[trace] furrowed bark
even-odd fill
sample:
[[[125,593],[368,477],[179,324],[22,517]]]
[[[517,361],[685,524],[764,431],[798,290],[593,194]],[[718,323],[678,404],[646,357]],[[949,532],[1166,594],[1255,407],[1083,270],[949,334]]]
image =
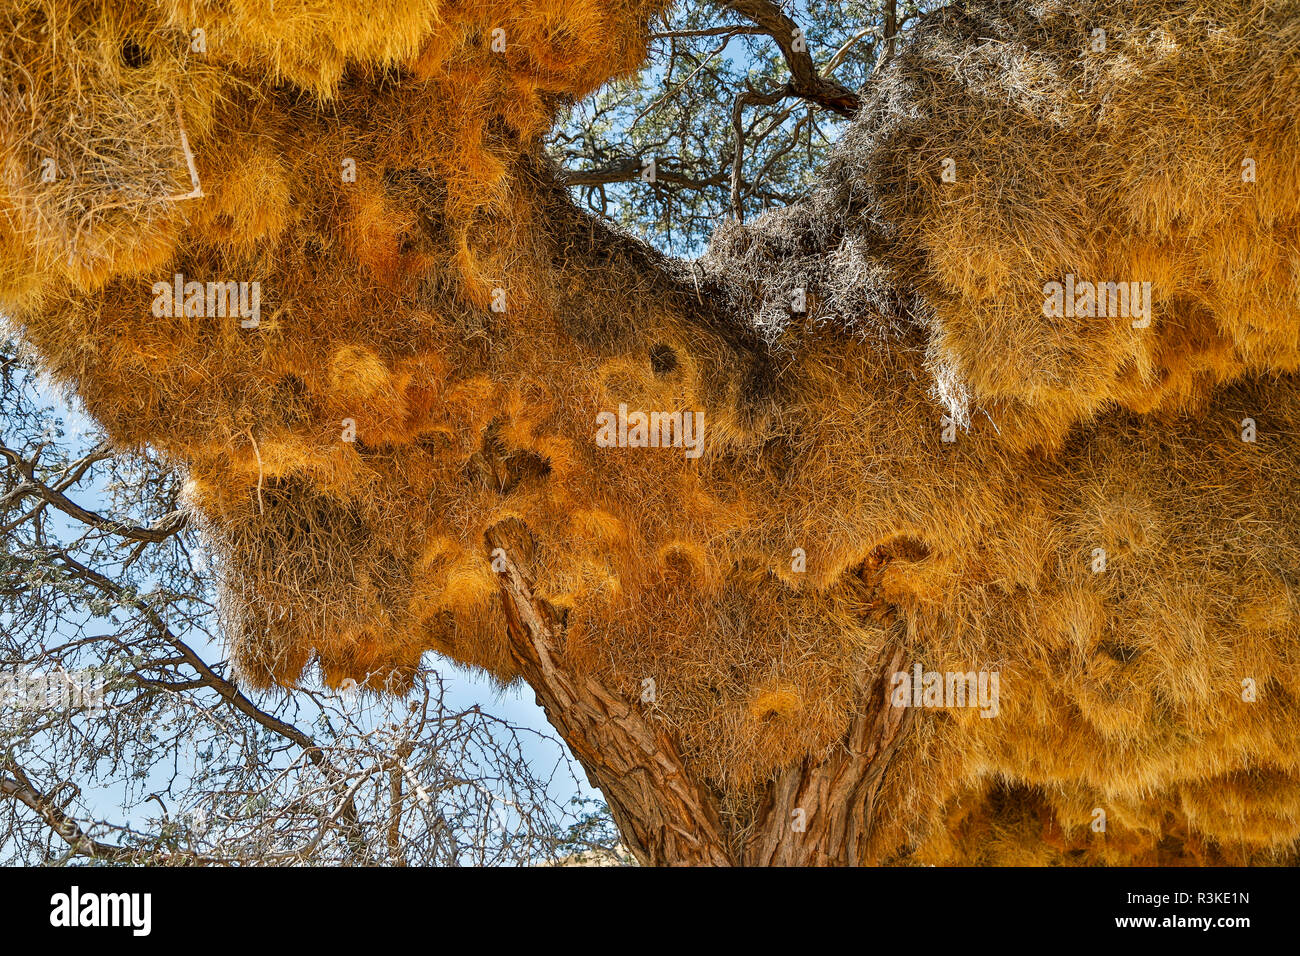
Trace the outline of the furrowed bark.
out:
[[[906,668],[902,649],[892,649],[862,698],[861,706],[842,744],[823,760],[807,759],[783,771],[769,789],[768,799],[759,815],[759,826],[745,843],[740,862],[752,866],[808,866],[865,865],[879,862],[867,856],[866,848],[875,814],[876,798],[891,758],[910,728],[912,708],[895,708],[888,705],[886,692],[891,674]]]
[[[729,832],[718,811],[717,793],[703,781],[693,779],[672,737],[644,717],[637,707],[589,676],[573,672],[563,654],[563,614],[532,591],[533,563],[537,559],[536,544],[524,524],[511,518],[490,528],[485,537],[500,584],[511,651],[549,720],[604,795],[626,843],[643,865],[856,865],[874,862],[865,855],[877,793],[890,759],[910,726],[910,710],[888,707],[885,691],[890,674],[904,667],[902,650],[891,651],[864,693],[863,703],[842,744],[825,759],[808,758],[783,772],[769,787],[767,799],[743,836]]]
[[[563,623],[554,607],[533,593],[531,568],[536,548],[527,527],[512,519],[494,525],[486,534],[501,587],[512,653],[552,723],[606,797],[614,817],[629,847],[643,865],[730,865],[733,861],[726,847],[713,793],[688,777],[673,740],[598,681],[569,671],[562,649]]]

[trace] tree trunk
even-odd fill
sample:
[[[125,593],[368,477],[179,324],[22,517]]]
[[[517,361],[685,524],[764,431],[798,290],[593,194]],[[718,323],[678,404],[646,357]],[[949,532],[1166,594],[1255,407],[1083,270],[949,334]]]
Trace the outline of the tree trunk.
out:
[[[767,784],[766,798],[743,833],[733,832],[719,813],[720,794],[697,776],[671,736],[641,711],[637,702],[625,700],[593,677],[573,671],[564,657],[564,616],[532,590],[537,549],[529,529],[514,518],[490,528],[485,538],[499,579],[511,651],[548,718],[605,797],[626,843],[643,865],[854,865],[874,863],[866,854],[877,796],[891,759],[910,726],[911,709],[887,706],[888,676],[905,667],[901,649],[886,650],[870,684],[864,688],[859,710],[841,744],[823,759],[808,757]]]

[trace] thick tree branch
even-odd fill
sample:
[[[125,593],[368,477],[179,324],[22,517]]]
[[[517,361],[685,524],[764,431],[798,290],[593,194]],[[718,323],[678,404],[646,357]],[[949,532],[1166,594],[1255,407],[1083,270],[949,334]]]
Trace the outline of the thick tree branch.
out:
[[[867,847],[876,813],[876,798],[892,756],[905,738],[912,721],[913,709],[890,706],[887,691],[893,674],[907,667],[901,647],[886,648],[872,681],[864,688],[857,713],[841,746],[825,759],[808,758],[782,771],[768,792],[768,801],[759,814],[760,825],[750,835],[741,857],[742,864],[757,866],[785,866],[872,865],[880,862],[868,855]]]
[[[89,836],[80,825],[35,788],[20,767],[6,759],[3,766],[14,775],[0,775],[0,796],[16,800],[35,812],[57,835],[65,841],[75,855],[115,862],[130,862],[138,858],[139,854],[129,849],[101,842]]]
[[[772,105],[780,101],[785,94],[780,91],[765,93],[748,90],[737,97],[733,106],[732,121],[734,140],[734,151],[731,175],[731,204],[733,213],[740,222],[744,220],[743,195],[743,164],[745,144],[745,136],[743,118],[745,108],[752,105]]]
[[[561,170],[556,178],[565,187],[592,186],[634,181],[641,177],[644,164],[639,157],[626,157],[614,161],[606,165],[587,170]],[[720,172],[709,177],[699,179],[656,166],[654,182],[697,189],[726,185],[727,173]]]
[[[862,691],[859,708],[840,745],[828,757],[809,757],[779,773],[738,848],[732,841],[741,839],[720,821],[716,793],[690,774],[672,738],[594,678],[577,673],[564,658],[563,615],[532,591],[532,567],[538,559],[533,537],[521,522],[511,518],[490,528],[485,538],[498,574],[511,648],[524,679],[533,687],[550,720],[604,794],[625,839],[642,864],[751,865],[859,865],[875,863],[868,850],[880,787],[893,755],[906,736],[912,717],[912,709],[891,707],[886,691],[892,675],[906,666],[902,648],[887,645]]]
[[[528,528],[513,518],[489,528],[486,538],[498,574],[511,651],[549,718],[608,801],[611,812],[639,862],[648,865],[680,864],[728,865],[732,862],[716,807],[716,796],[689,775],[671,737],[594,678],[574,672],[564,659],[563,622],[557,610],[531,591],[535,545]]]
[[[850,117],[856,114],[861,104],[857,94],[819,72],[813,59],[806,38],[796,23],[782,12],[778,4],[769,0],[725,0],[724,7],[754,22],[777,43],[791,73],[791,80],[782,91],[782,95],[794,95],[827,108],[845,117]]]
[[[172,512],[151,526],[145,527],[104,517],[78,504],[63,494],[62,487],[67,487],[68,481],[61,482],[59,487],[52,487],[36,478],[33,461],[0,444],[0,453],[25,479],[0,500],[1,505],[10,505],[28,497],[37,497],[69,516],[99,530],[132,540],[144,542],[160,542],[182,530],[187,524],[187,515],[181,511]],[[15,522],[0,528],[0,532],[8,532],[30,516],[26,515]]]
[[[720,26],[711,28],[651,33],[650,38],[651,40],[716,36],[754,35],[767,33],[762,27],[754,26]]]
[[[886,45],[885,59],[892,58],[895,50],[896,36],[899,26],[897,17],[896,0],[886,0],[884,34]]]

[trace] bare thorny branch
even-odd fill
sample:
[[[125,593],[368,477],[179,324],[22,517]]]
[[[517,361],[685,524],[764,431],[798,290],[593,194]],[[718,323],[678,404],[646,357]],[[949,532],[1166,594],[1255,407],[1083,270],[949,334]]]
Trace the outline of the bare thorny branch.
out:
[[[175,499],[176,480],[154,461],[127,462],[101,442],[74,453],[32,401],[32,378],[18,359],[0,355],[0,538],[0,681],[51,671],[91,670],[100,675],[106,701],[102,709],[59,707],[17,698],[0,682],[0,856],[22,861],[215,865],[536,862],[566,851],[613,841],[612,829],[598,823],[570,833],[571,812],[547,791],[556,773],[573,775],[558,741],[483,713],[449,706],[442,676],[422,669],[412,689],[385,696],[303,690],[254,695],[238,686],[205,651],[220,640],[205,583],[191,564],[203,541]],[[162,812],[116,824],[104,822],[95,807],[149,804]],[[546,741],[557,757],[549,778],[534,773],[524,741]],[[160,513],[159,521],[138,521],[122,512]],[[109,509],[97,502],[107,497],[128,507]],[[105,485],[106,469],[126,480]]]
[[[655,130],[620,149],[587,135],[610,120],[611,100],[599,98],[579,137],[561,127],[553,137],[560,165],[557,178],[566,185],[582,189],[585,203],[599,214],[610,215],[609,189],[620,187],[626,219],[626,200],[637,195],[642,217],[652,209],[670,243],[678,230],[699,241],[719,214],[743,219],[756,200],[765,207],[795,202],[802,193],[791,185],[810,170],[834,139],[834,129],[861,109],[865,62],[873,70],[894,54],[897,36],[917,17],[924,4],[905,3],[902,17],[896,0],[880,0],[851,14],[837,11],[828,24],[823,7],[770,0],[715,0],[707,6],[691,8],[651,35],[652,53],[662,91],[637,110],[622,134],[630,139],[653,117]],[[737,76],[719,60],[737,39],[747,43],[742,66],[751,56],[750,76]],[[708,120],[717,97],[727,96],[725,124]],[[811,31],[821,44],[830,36],[837,45],[829,56],[820,56]],[[774,69],[762,55],[763,40],[777,53]],[[835,75],[851,62],[855,80],[845,82]],[[655,161],[654,176],[645,175],[649,158]]]

